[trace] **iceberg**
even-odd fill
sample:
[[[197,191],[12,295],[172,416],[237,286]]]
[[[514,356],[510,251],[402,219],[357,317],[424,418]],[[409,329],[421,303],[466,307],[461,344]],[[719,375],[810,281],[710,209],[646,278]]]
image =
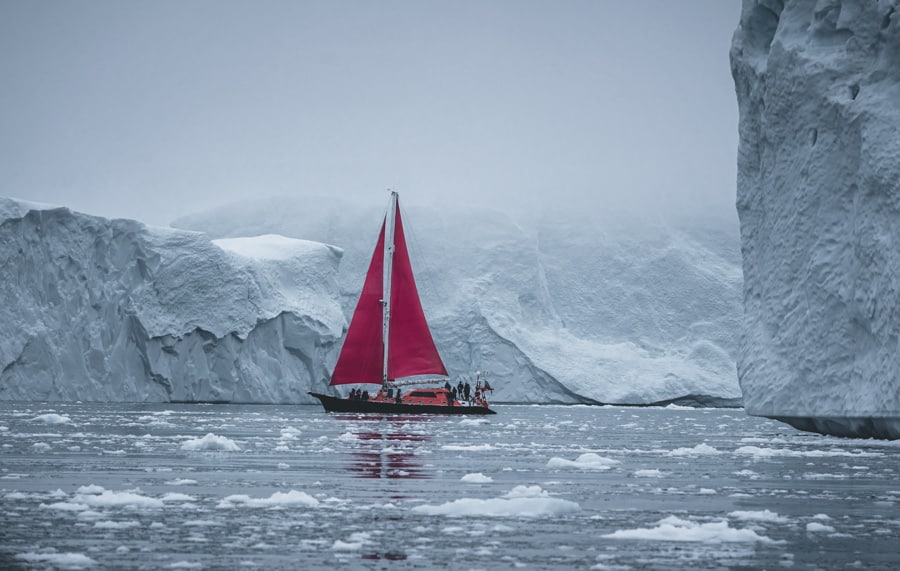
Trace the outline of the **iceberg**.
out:
[[[740,112],[737,204],[740,221],[744,280],[744,316],[737,366],[747,413],[782,420],[800,429],[842,436],[900,438],[900,350],[900,226],[897,221],[900,210],[900,147],[896,138],[900,125],[900,70],[895,63],[900,52],[900,19],[897,1],[865,2],[830,0],[811,2],[745,0],[731,50],[732,69]]]
[[[0,197],[0,316],[0,400],[195,401],[310,403],[307,390],[327,383],[326,357],[340,338],[345,324],[336,276],[342,252],[335,246],[272,235],[216,241],[201,233],[147,226],[134,220],[112,220],[51,206]]]
[[[635,224],[581,211],[545,209],[539,213],[470,205],[424,206],[406,202],[405,227],[420,294],[438,348],[451,375],[488,371],[496,402],[666,404],[688,396],[691,403],[733,404],[740,396],[735,367],[740,310],[741,272],[737,237],[724,222],[680,226],[654,221]],[[174,227],[203,231],[216,238],[271,233],[337,244],[345,251],[338,274],[344,312],[349,316],[357,298],[379,227],[379,205],[330,197],[297,195],[242,202],[187,216],[173,222]],[[337,359],[337,347],[328,354],[328,367]]]

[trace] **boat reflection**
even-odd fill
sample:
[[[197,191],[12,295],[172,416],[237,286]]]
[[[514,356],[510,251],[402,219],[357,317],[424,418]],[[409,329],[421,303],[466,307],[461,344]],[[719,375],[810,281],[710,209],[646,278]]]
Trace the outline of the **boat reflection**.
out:
[[[370,415],[343,415],[337,418],[364,422],[368,425],[362,430],[349,430],[356,438],[356,449],[349,453],[350,461],[347,468],[357,478],[384,479],[424,479],[434,477],[424,469],[419,457],[424,444],[432,439],[427,433],[412,432],[409,427],[410,422],[428,422],[429,418],[422,416],[403,416],[391,415],[374,417]],[[376,421],[378,430],[372,430]]]

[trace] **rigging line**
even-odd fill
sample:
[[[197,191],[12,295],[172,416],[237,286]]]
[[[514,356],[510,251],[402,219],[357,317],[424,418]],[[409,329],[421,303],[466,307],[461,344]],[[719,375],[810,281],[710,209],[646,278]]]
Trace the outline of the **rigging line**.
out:
[[[416,282],[420,290],[420,302],[423,296],[428,300],[428,305],[435,309],[439,293],[432,285],[434,273],[433,267],[428,262],[428,258],[424,256],[419,246],[418,234],[415,227],[416,223],[404,218],[404,225],[407,237],[407,248],[410,254],[411,264],[414,259],[416,265],[423,271],[417,274]],[[433,319],[434,315],[434,311],[430,312],[426,312],[426,316],[430,313]]]

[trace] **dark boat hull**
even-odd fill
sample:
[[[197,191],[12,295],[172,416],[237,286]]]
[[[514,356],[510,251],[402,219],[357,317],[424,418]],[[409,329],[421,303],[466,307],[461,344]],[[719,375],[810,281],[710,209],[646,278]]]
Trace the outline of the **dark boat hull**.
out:
[[[484,406],[463,406],[402,404],[376,401],[352,400],[325,395],[309,391],[309,394],[319,399],[327,412],[335,412],[394,414],[448,414],[483,415],[496,414],[496,412]]]

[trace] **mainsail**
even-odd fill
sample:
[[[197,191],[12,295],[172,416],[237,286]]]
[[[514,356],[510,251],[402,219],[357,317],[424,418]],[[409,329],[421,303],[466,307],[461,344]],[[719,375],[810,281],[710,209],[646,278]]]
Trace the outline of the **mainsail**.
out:
[[[394,224],[388,224],[388,216],[382,226],[357,306],[331,379],[330,385],[362,383],[381,384],[385,381],[409,376],[430,374],[447,376],[447,372],[437,351],[423,312],[411,267],[400,214],[399,203],[395,201]],[[387,379],[383,379],[384,371],[384,266],[386,231],[394,230],[390,283],[390,303],[388,317]]]

